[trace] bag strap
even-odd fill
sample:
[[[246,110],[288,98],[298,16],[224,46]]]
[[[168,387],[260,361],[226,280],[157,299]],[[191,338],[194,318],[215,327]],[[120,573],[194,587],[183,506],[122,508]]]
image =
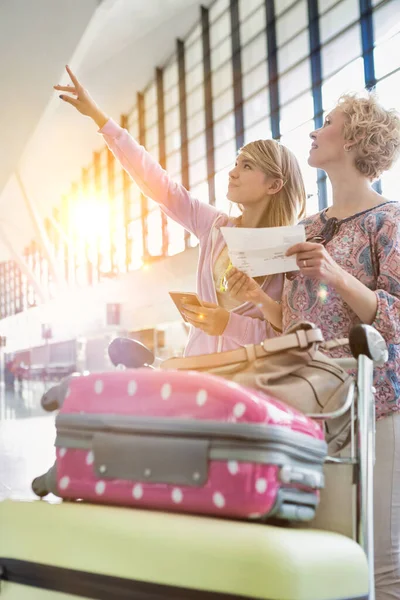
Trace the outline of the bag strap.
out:
[[[293,333],[271,339],[266,339],[261,344],[255,345],[251,344],[238,349],[221,353],[216,353],[183,358],[174,358],[168,359],[161,364],[161,368],[168,368],[194,370],[199,369],[211,369],[215,367],[221,367],[242,362],[251,362],[257,359],[265,357],[269,355],[288,350],[298,348],[306,348],[315,343],[323,342],[323,336],[321,330],[317,328],[308,330],[300,329]]]
[[[330,350],[335,348],[344,346],[349,344],[349,339],[347,338],[339,338],[324,342],[320,347],[321,350]]]

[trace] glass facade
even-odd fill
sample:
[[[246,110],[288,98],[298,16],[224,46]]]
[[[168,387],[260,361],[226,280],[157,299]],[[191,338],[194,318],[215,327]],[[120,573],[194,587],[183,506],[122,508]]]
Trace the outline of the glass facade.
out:
[[[191,194],[226,211],[232,210],[226,198],[228,174],[240,145],[255,139],[276,137],[294,151],[300,162],[306,184],[309,214],[330,203],[330,193],[324,175],[308,167],[309,133],[322,122],[324,113],[330,109],[342,93],[374,86],[384,104],[399,109],[400,63],[400,13],[398,0],[217,0],[208,8],[201,8],[199,21],[183,41],[178,41],[175,52],[139,95],[130,113],[121,117],[121,123],[166,169],[174,181],[185,183]],[[162,256],[175,254],[198,243],[176,224],[162,215],[156,203],[142,195],[135,183],[126,175],[105,147],[82,172],[82,178],[71,186],[71,193],[60,199],[47,230],[57,258],[70,284],[85,285],[138,268]],[[5,316],[34,304],[34,292],[16,267],[4,262],[0,269],[0,312]],[[46,262],[33,245],[26,249],[27,264],[41,281],[49,279]],[[396,176],[394,170],[384,175],[380,184],[383,194],[395,200],[398,193]]]

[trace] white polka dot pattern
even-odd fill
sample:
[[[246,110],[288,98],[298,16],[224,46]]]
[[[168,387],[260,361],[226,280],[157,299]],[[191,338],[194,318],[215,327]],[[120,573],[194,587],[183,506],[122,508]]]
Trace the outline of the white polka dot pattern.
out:
[[[239,402],[234,406],[233,413],[236,418],[239,418],[243,416],[246,410],[246,408],[245,404]]]
[[[134,396],[137,390],[137,382],[133,380],[132,380],[128,383],[127,392],[129,396]]]
[[[228,461],[227,465],[229,473],[233,475],[235,475],[237,474],[239,470],[239,466],[237,461]]]
[[[161,396],[163,400],[166,400],[170,398],[172,392],[172,388],[171,384],[167,383],[166,383],[162,386],[161,391]]]
[[[133,488],[132,492],[132,496],[137,500],[141,499],[143,495],[143,488],[140,484],[136,484]]]
[[[256,482],[256,491],[261,494],[262,493],[263,493],[267,490],[268,484],[266,479],[264,478],[258,478]]]
[[[225,505],[225,499],[223,495],[219,492],[215,492],[213,495],[213,501],[214,505],[218,508],[223,508]]]
[[[59,484],[60,489],[65,490],[68,488],[70,481],[69,477],[67,476],[65,476],[61,478]]]
[[[100,394],[103,392],[104,386],[103,381],[101,380],[96,380],[94,385],[94,389],[96,394]]]
[[[179,488],[175,488],[172,492],[171,497],[172,497],[172,501],[177,504],[182,502],[183,498],[183,494],[182,492]]]
[[[106,487],[106,485],[104,481],[99,481],[96,483],[95,490],[96,494],[99,495],[103,495],[105,491]]]
[[[208,394],[206,390],[202,389],[200,390],[199,390],[196,396],[196,402],[198,406],[202,406],[206,403],[208,396]]]
[[[67,451],[66,448],[60,448],[59,453],[59,455],[61,458],[65,456]]]
[[[94,461],[94,455],[92,451],[90,451],[87,453],[86,460],[86,464],[88,465],[92,465]]]

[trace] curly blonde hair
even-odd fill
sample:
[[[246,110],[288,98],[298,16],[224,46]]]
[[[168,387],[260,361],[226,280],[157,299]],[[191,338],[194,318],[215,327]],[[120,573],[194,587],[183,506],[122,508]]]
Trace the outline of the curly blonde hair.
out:
[[[339,98],[338,107],[345,113],[346,117],[344,128],[344,136],[346,140],[356,142],[355,148],[356,152],[355,167],[370,180],[378,179],[382,173],[390,168],[397,159],[400,153],[400,117],[395,109],[385,109],[379,102],[375,94],[371,92],[366,92],[362,95],[358,94],[344,94]]]

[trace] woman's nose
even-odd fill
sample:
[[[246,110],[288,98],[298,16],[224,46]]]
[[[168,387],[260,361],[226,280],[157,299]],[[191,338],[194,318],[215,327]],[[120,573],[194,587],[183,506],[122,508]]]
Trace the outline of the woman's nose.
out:
[[[238,175],[237,170],[237,165],[230,170],[228,174],[229,176],[229,178],[237,178]]]
[[[313,140],[317,139],[316,138],[316,132],[315,130],[313,131],[309,134],[309,137]]]

